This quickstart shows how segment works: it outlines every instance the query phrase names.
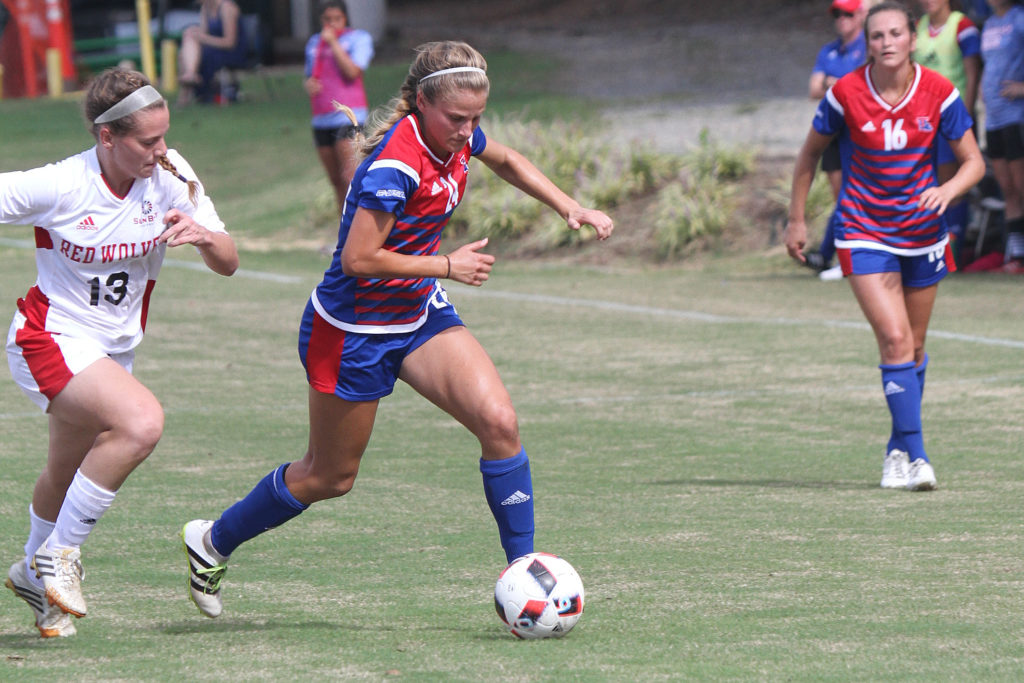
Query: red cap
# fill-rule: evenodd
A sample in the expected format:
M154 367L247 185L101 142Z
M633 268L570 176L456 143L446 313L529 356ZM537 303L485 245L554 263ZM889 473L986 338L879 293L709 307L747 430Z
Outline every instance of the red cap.
M857 12L861 7L861 0L833 0L831 4L831 10L845 12L852 14Z

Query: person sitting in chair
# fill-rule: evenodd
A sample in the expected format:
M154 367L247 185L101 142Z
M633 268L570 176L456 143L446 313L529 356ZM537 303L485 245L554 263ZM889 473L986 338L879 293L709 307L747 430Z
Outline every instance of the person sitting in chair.
M232 0L200 0L200 24L187 27L183 33L179 61L180 82L179 105L189 104L194 97L203 102L210 102L215 94L214 80L217 72L224 68L243 68L246 64L248 44L239 6Z

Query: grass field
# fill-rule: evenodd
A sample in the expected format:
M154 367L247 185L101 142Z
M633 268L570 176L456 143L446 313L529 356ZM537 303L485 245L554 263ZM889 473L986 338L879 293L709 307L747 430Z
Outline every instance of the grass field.
M241 271L229 280L195 269L195 254L178 248L161 273L135 374L161 399L167 415L165 435L153 455L128 481L84 548L86 616L72 640L40 641L26 605L5 591L0 609L0 680L573 680L1016 681L1024 668L1022 538L1024 329L1020 281L994 276L954 276L943 283L928 345L932 357L924 406L925 434L941 488L919 494L877 488L888 425L872 337L844 283L819 283L777 254L718 256L697 267L657 268L625 263L601 268L540 261L501 262L486 288L449 287L453 302L497 363L516 404L534 472L539 549L560 554L577 566L587 588L586 612L564 640L520 642L504 631L493 610L491 590L504 561L481 489L476 444L464 430L404 386L384 401L356 488L342 500L326 502L238 549L225 582L225 615L205 620L186 598L184 559L176 533L188 518L214 516L277 464L301 456L306 440L305 380L295 350L298 315L324 267L323 257L301 250L244 251ZM46 451L46 421L9 381L0 382L0 537L6 563L21 555L30 490ZM246 235L257 229L241 218L271 208L275 198L242 193L250 159L210 174L219 208ZM35 279L27 233L5 228L0 240L0 300L11 306ZM252 110L217 112L243 130ZM23 103L0 103L0 116L25 115ZM80 148L67 142L51 158Z

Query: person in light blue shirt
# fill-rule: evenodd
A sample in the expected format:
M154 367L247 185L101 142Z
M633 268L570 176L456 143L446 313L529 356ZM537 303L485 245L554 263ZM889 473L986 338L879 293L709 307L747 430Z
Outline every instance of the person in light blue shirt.
M1006 243L1004 257L1004 270L1015 273L1024 273L1024 9L1012 0L987 0L994 13L982 27L981 50L984 65L981 82L981 91L986 110L986 151L1005 202Z

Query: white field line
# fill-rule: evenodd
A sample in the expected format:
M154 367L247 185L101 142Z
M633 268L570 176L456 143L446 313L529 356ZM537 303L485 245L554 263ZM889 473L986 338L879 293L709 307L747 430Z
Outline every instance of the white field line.
M819 326L871 330L865 322L824 319L802 319L779 317L751 317L731 316L684 310L634 305L619 302L504 291L491 289L479 289L459 286L458 295L577 308L586 308L617 313L717 324L758 324L774 326ZM633 396L601 397L581 397L563 401L571 403L595 403L643 400L682 400L705 397L733 397L743 395L753 396L773 394L814 393L815 389L804 387L800 389L763 389L747 391L699 391L657 395L644 394ZM1024 341L1018 340L965 334L932 329L928 331L929 338L940 338L974 344L1024 349ZM269 272L239 269L235 276L293 284L303 282L305 278ZM992 377L958 380L953 383L994 383L1024 379L1024 375L1001 375ZM163 265L209 272L203 264L166 258ZM34 248L32 241L0 238L0 245L29 249ZM0 413L0 419L24 418L38 413ZM871 390L873 386L845 387L850 390ZM820 390L832 392L836 390L835 385Z
M610 301L583 299L537 294L530 294L489 289L481 289L458 286L459 294L559 306L596 309L620 313L647 315L663 318L722 324L750 323L780 326L820 326L870 330L869 326L863 322L822 319L798 319L778 317L749 317L729 316L692 311L642 306ZM1024 340L1018 340L974 335L930 329L927 335L932 338L940 338L984 345L1024 349ZM263 271L240 269L234 275L255 279L293 284L301 283L306 278ZM209 273L204 264L167 258L164 265ZM30 240L19 240L0 237L0 245L28 249L35 248Z
M715 324L731 324L750 323L774 326L819 326L870 330L868 323L827 319L801 319L778 317L750 317L730 316L683 310L641 306L617 302L499 291L471 289L459 288L459 295L466 295L577 308L589 308L619 313L649 315L660 318L677 319ZM940 330L928 329L928 338L941 338L985 345L1024 349L1024 340L1018 340L965 334Z
M296 284L302 282L305 278L262 271L255 271L243 269L238 269L233 276L238 277L276 282L286 284ZM202 263L166 258L162 264L166 267L174 267L203 272L212 272ZM35 244L29 240L23 240L0 237L0 246L5 246L24 249L35 249Z

